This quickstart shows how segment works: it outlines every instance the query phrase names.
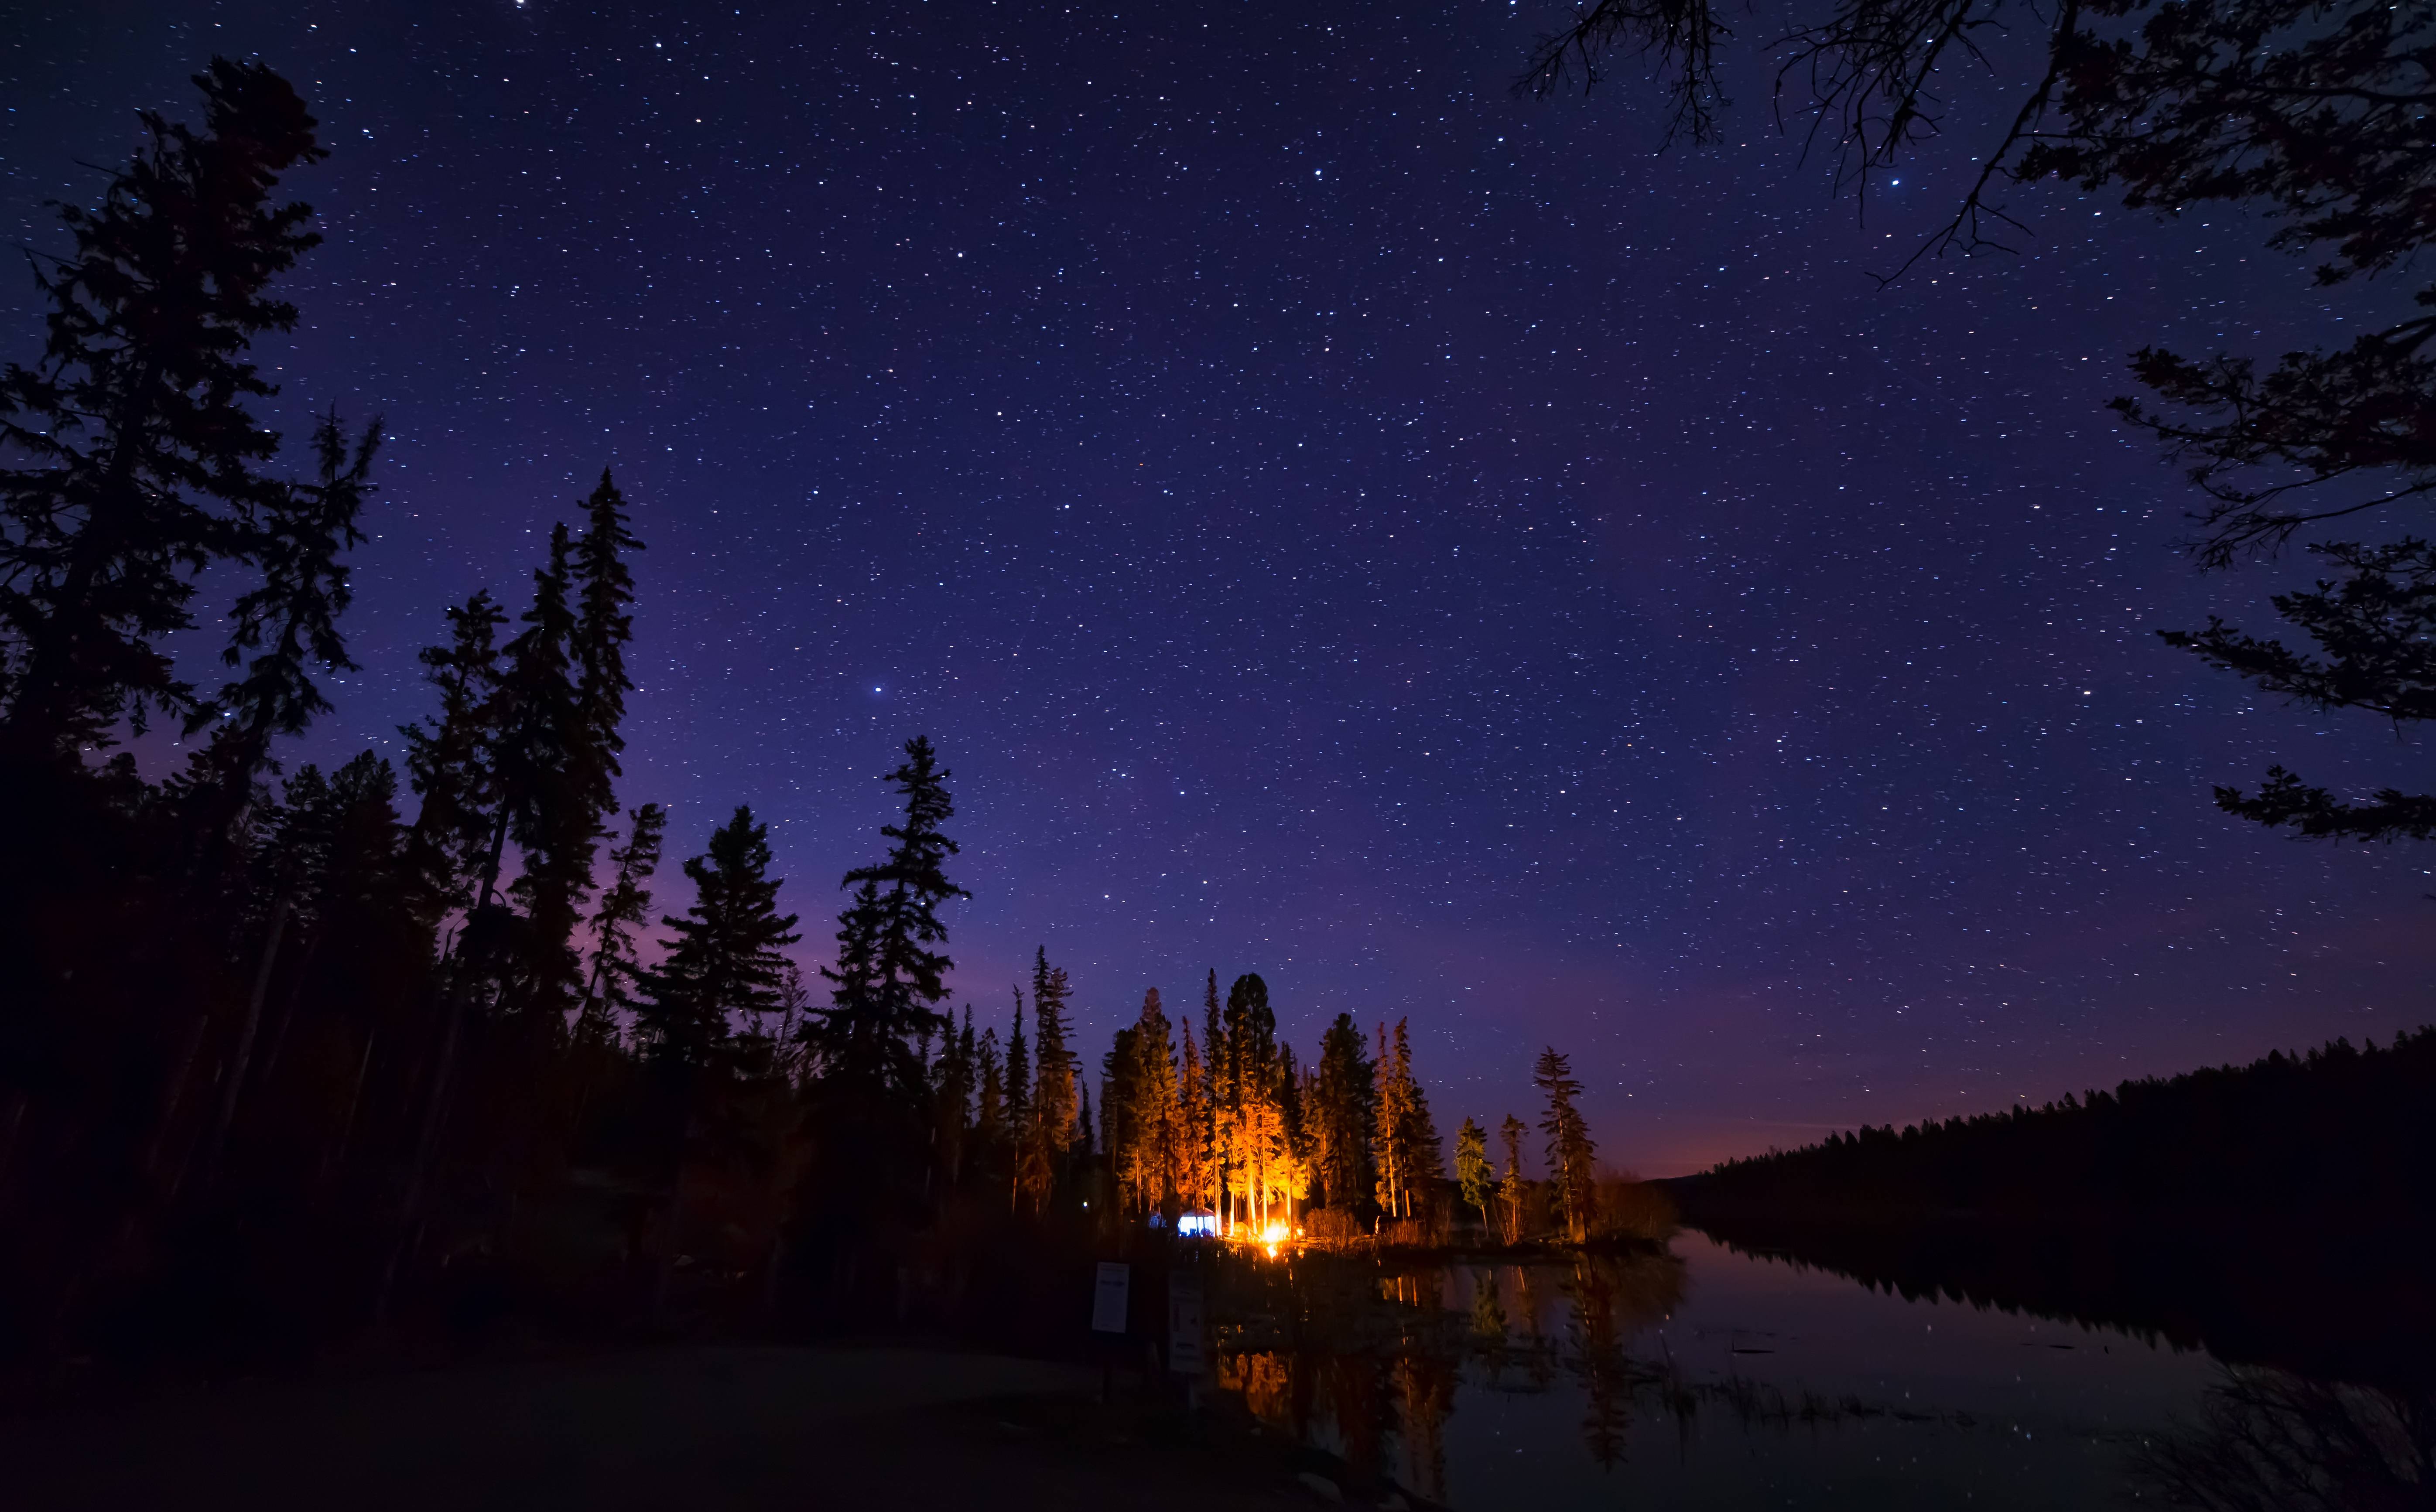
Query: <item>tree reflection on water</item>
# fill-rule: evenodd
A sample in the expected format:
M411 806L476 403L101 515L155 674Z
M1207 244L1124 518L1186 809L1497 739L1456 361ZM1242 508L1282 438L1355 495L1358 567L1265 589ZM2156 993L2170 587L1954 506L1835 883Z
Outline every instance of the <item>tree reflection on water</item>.
M1582 1437L1595 1461L1610 1469L1625 1458L1635 1395L1644 1391L1684 1406L1669 1370L1630 1358L1626 1341L1669 1315L1683 1297L1685 1266L1665 1251L1578 1255L1570 1264L1476 1265L1398 1272L1366 1260L1313 1254L1277 1264L1232 1259L1219 1268L1211 1296L1219 1382L1274 1428L1337 1451L1357 1488L1390 1481L1435 1500L1446 1495L1445 1427L1467 1365L1492 1388L1540 1392L1567 1376L1587 1394Z

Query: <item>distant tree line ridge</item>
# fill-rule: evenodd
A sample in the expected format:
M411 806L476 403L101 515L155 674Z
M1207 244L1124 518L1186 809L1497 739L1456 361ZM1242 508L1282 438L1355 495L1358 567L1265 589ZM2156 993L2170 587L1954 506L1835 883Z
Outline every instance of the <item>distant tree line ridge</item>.
M1020 1313L1027 1255L1068 1265L1198 1211L1229 1231L1441 1236L1457 1197L1505 1240L1592 1237L1630 1208L1601 1173L1568 1061L1552 1049L1539 1059L1546 1180L1523 1175L1524 1123L1505 1118L1502 1173L1467 1119L1453 1183L1405 1030L1336 1017L1308 1067L1280 1039L1263 979L1206 980L1200 1040L1151 994L1103 1059L1095 1118L1066 971L1038 950L1004 1038L948 1011L950 776L927 739L907 741L873 862L845 871L833 951L809 981L762 820L740 805L682 866L693 901L680 913L653 908L670 813L619 795L636 592L629 501L608 472L549 536L520 613L483 589L441 612L441 642L422 652L431 711L401 731L404 754L284 769L274 746L331 710L316 678L354 669L341 627L382 430L321 417L304 476L279 469L281 441L248 408L273 395L250 343L297 319L270 288L317 240L306 205L276 202L281 176L324 156L304 101L267 66L216 60L200 77L202 129L144 116L150 139L94 208L62 211L73 251L35 262L48 314L40 358L0 370L0 1361L307 1347L349 1333L503 1317L664 1327L869 1317L931 1296L945 1317ZM169 643L195 629L198 582L235 586L217 691L185 678ZM183 765L155 781L123 746L159 720L183 731Z
M2385 1048L2340 1039L2296 1056L2277 1051L2254 1063L2133 1081L2041 1105L1894 1128L1866 1127L1807 1146L1729 1162L1670 1184L1695 1223L1762 1210L1781 1219L1836 1222L1957 1216L2061 1221L2193 1213L2268 1214L2343 1213L2346 1228L2379 1220L2425 1224L2436 1216L2436 1027L2400 1034Z

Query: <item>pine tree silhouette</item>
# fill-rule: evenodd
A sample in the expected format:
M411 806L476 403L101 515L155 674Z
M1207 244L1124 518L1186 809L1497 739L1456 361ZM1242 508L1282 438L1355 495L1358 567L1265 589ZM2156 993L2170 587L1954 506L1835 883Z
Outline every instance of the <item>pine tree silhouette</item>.
M950 1021L933 1006L948 996L943 978L953 961L937 947L948 938L937 908L949 899L970 895L945 876L945 863L959 848L939 827L954 813L943 771L928 739L918 737L906 744L906 760L884 779L897 786L905 806L905 820L880 831L893 843L886 861L848 872L842 884L854 891L840 919L838 962L823 971L833 985L831 1006L818 1015L816 1033L826 1074L917 1099L924 1078L911 1043L919 1034L943 1032Z
M635 583L626 557L643 547L629 530L630 517L624 498L605 467L599 484L585 502L586 529L574 555L573 577L577 608L572 652L577 682L578 721L582 735L578 792L597 817L615 809L614 781L622 773L618 758L626 747L621 732L626 695L635 687L625 667L625 649L632 639Z
M297 311L264 290L321 238L307 230L309 206L269 203L281 174L324 156L304 105L286 80L264 65L216 59L195 80L204 98L202 131L143 113L151 144L113 180L100 209L64 208L75 253L37 266L37 281L49 305L42 361L0 370L0 443L31 461L0 473L0 625L13 643L0 752L19 760L76 762L78 746L105 746L116 721L191 709L194 691L176 672L162 638L188 627L196 576L213 564L252 561L263 549L262 522L288 500L287 488L263 469L279 442L245 407L274 392L247 352L253 337L292 327Z
M334 671L355 670L337 623L351 601L350 571L340 557L362 539L357 521L371 492L370 470L382 435L375 421L351 447L334 411L317 426L318 481L286 486L257 516L252 546L263 581L236 600L223 663L245 671L187 715L185 733L213 732L193 764L197 797L189 852L199 874L208 883L222 870L238 818L252 796L274 736L299 734L332 706L311 677L314 663Z
M648 995L637 1009L637 1034L656 1059L697 1067L710 1065L734 1035L734 1015L765 1015L777 1009L786 960L781 948L800 940L792 930L797 917L778 913L776 900L782 880L767 875L772 860L766 826L756 823L749 808L740 805L728 823L712 833L705 853L687 860L683 869L697 890L696 900L684 917L663 915L662 924L676 932L667 941L665 960L648 979Z
M1378 1117L1375 1071L1362 1034L1349 1014L1340 1013L1323 1034L1310 1116L1317 1177L1329 1208L1354 1214L1372 1202L1377 1179L1372 1138Z
M523 617L524 630L508 645L496 764L500 803L483 889L486 899L496 890L501 842L513 837L522 853L523 867L509 892L526 907L526 920L516 934L519 960L502 965L515 972L517 1005L548 1014L570 1007L579 971L571 938L588 884L600 811L593 808L586 759L590 731L582 706L573 658L577 621L570 600L572 542L562 523L551 530L547 565L535 573L534 601Z
M424 649L418 655L441 698L437 716L399 729L406 742L408 780L422 801L409 839L409 861L428 898L425 906L434 922L444 912L471 907L488 852L498 791L494 755L504 669L497 635L506 615L485 590L444 612L450 630L449 645Z
M610 850L611 880L602 892L592 918L594 943L582 1016L587 1032L599 1038L615 1039L618 1013L634 1009L637 1000L633 990L644 976L634 951L634 933L646 923L652 896L647 886L659 862L664 842L666 811L656 803L647 803L632 812L626 843Z

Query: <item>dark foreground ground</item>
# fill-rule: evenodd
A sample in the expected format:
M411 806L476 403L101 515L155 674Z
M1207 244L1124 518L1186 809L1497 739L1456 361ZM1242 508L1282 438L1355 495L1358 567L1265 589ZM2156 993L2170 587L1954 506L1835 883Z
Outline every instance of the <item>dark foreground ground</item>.
M691 1512L842 1508L948 1508L1016 1512L1035 1508L1248 1509L1318 1505L1297 1453L1225 1416L1189 1420L1174 1408L1099 1404L1100 1374L1068 1365L923 1350L720 1347L661 1349L575 1361L496 1364L337 1381L237 1383L123 1407L0 1420L0 1506L44 1512L56 1508L548 1509L685 1508Z

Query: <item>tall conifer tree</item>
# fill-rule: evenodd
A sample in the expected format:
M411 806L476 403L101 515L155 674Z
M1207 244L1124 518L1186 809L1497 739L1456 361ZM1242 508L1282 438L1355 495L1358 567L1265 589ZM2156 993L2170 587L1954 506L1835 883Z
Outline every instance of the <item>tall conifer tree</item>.
M1078 1112L1076 1057L1068 1043L1070 985L1064 967L1052 967L1042 947L1036 949L1033 987L1034 1041L1033 1048L1034 1085L1031 1100L1031 1135L1021 1169L1020 1183L1035 1211L1045 1207L1064 1171Z
M1392 1217L1417 1216L1419 1199L1430 1184L1443 1177L1443 1155L1424 1089L1412 1071L1407 1020L1399 1020L1391 1045L1383 1024L1380 1031L1381 1086L1378 1104L1377 1149L1380 1201Z
M1456 1160L1456 1177L1466 1202L1480 1212L1484 1224L1488 1221L1494 1173L1488 1158L1486 1130L1472 1118L1467 1116L1458 1131Z
M1189 1017L1179 1020L1180 1054L1177 1083L1178 1112L1182 1130L1177 1148L1179 1193L1185 1207L1214 1213L1219 1205L1211 1149L1212 1135L1208 1079L1203 1060L1193 1041Z
M450 632L449 645L424 649L418 655L440 694L439 715L415 725L401 726L409 783L422 801L409 838L409 862L426 892L432 915L474 904L473 891L487 855L497 798L495 748L503 667L496 634L506 617L486 590L445 611Z
M279 442L246 408L276 391L248 355L252 338L293 327L296 309L265 290L318 240L306 204L270 202L282 173L323 158L312 117L288 83L266 66L217 58L195 80L204 98L202 131L143 113L151 144L113 179L100 209L63 209L75 252L36 269L48 305L42 361L0 370L0 444L31 463L0 470L0 632L7 639L0 753L29 760L75 762L79 744L105 745L116 721L192 708L192 687L178 677L162 639L188 627L196 576L216 563L257 561L265 517L289 495L262 467Z
M823 1013L817 1029L827 1074L912 1095L923 1079L911 1044L917 1034L945 1031L950 1021L934 1007L948 996L943 978L953 963L940 948L948 936L936 910L948 900L970 895L946 877L944 862L959 849L940 827L954 812L946 779L928 739L916 738L905 745L906 760L884 779L896 785L905 804L905 820L881 829L893 845L884 862L847 872L843 884L855 891L841 919L839 962L824 971L833 984L831 1007Z
M1594 1150L1586 1121L1575 1104L1583 1089L1581 1084L1571 1077L1568 1058L1550 1048L1545 1049L1535 1066L1534 1081L1547 1100L1547 1108L1540 1126L1546 1138L1545 1156L1557 1199L1559 1214L1570 1237L1577 1243L1588 1237L1594 1197Z
M1317 1178L1330 1208L1351 1214L1373 1199L1376 1177L1373 1145L1378 1096L1373 1064L1366 1050L1366 1040L1349 1014L1341 1012L1324 1034L1310 1118Z
M634 935L647 919L652 898L648 886L659 861L664 840L666 812L658 804L649 802L632 812L627 840L608 853L613 874L591 918L595 940L584 991L583 1015L588 1028L599 1038L615 1038L616 1013L635 1007L632 988L642 977L634 947Z
M587 524L572 563L576 613L572 651L582 746L581 795L597 816L610 812L615 806L614 782L622 773L618 758L626 746L621 732L626 695L635 687L625 665L625 650L633 635L634 577L626 556L643 547L629 529L630 518L625 500L605 467L599 483L584 504Z
M590 805L583 761L588 737L573 666L572 541L562 523L551 530L547 565L535 573L534 600L523 619L525 629L508 646L498 762L501 802L496 836L513 839L522 852L523 867L511 891L527 908L519 971L522 1005L545 1012L569 1007L578 981L572 937L589 878L600 817ZM496 837L484 890L496 886Z
M1507 1243L1519 1243L1522 1235L1523 1211L1526 1185L1522 1164L1523 1141L1529 1131L1524 1122L1509 1112L1501 1123L1500 1132L1505 1157L1499 1193Z
M1025 1012L1024 999L1019 986L1011 986L1013 1000L1013 1016L1007 1048L1007 1102L1010 1136L1018 1139L1028 1138L1032 1114L1032 1066L1024 1025Z
M651 975L649 995L638 1010L638 1036L661 1060L693 1066L709 1065L733 1036L733 1015L765 1015L778 1008L786 959L781 947L797 942L796 916L777 912L780 879L767 875L772 861L765 826L756 823L750 808L740 805L727 824L712 833L705 854L687 860L683 869L696 887L696 900L684 917L664 916L662 922L676 932L667 941L664 963Z
M321 474L314 484L288 484L265 504L252 533L263 580L236 600L223 663L244 672L187 716L186 734L211 729L210 742L198 756L197 857L210 878L266 765L273 736L299 734L332 706L312 677L315 664L333 671L355 670L337 623L353 597L344 553L362 540L357 522L372 490L369 472L381 437L375 421L351 449L334 412L322 419L314 435Z

